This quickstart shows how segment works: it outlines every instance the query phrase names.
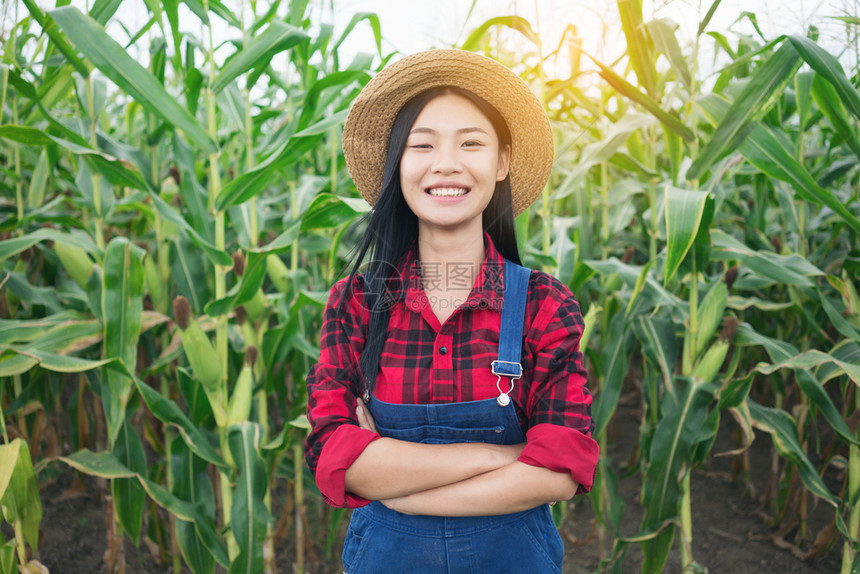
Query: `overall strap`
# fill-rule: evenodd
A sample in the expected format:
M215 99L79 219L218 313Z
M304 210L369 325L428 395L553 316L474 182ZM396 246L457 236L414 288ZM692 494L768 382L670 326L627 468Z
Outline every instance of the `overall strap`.
M521 356L523 324L526 305L528 285L531 270L505 259L503 309L502 307L498 359L492 363L492 374L507 376L515 379L522 376Z

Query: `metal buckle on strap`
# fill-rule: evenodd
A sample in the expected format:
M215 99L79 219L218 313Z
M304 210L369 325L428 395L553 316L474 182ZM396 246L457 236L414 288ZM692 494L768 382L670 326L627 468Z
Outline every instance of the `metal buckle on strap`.
M492 362L491 367L492 374L499 376L505 376L517 379L522 377L523 370L521 363L506 361L496 360ZM502 365L509 366L515 366L517 371L518 372L509 372L513 370ZM496 370L498 366L501 370Z

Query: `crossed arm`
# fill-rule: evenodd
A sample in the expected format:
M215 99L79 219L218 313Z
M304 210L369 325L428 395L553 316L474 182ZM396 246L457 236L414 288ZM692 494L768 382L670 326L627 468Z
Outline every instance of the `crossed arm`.
M481 443L421 444L387 438L382 438L371 443L346 471L345 489L367 499L379 500L388 507L403 513L443 516L464 516L505 514L529 509L551 501L570 499L579 486L568 474L518 462L517 458L525 445L493 445ZM359 426L376 432L375 424L367 409L359 402L357 410Z

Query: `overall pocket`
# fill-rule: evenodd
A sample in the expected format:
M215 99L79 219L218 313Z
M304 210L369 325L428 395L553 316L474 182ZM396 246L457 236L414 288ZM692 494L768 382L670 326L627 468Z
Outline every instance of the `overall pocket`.
M373 523L365 517L360 508L353 512L344 543L342 557L343 569L346 574L352 574L359 564L366 545L365 543L373 528Z

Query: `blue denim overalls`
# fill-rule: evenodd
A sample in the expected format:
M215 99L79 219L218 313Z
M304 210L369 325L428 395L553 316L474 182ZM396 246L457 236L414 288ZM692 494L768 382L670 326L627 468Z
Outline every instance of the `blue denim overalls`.
M347 574L401 573L409 574L512 573L560 573L564 551L563 545L546 504L530 510L500 516L454 517L406 515L390 509L376 500L353 512L342 554L344 569ZM422 443L481 442L496 444L514 444L526 442L509 395L522 372L520 362L522 325L530 271L506 260L498 361L492 363L493 374L511 377L510 381L499 381L499 396L495 399L446 404L391 404L366 395L367 405L382 436Z

